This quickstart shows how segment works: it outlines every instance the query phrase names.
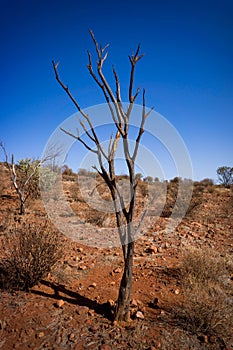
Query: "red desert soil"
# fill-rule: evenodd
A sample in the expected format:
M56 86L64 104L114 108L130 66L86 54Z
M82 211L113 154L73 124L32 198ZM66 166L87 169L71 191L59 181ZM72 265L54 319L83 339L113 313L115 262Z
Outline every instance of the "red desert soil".
M233 199L233 190L214 185L211 189L207 186L200 189L200 198L198 204L188 216L187 215L173 232L166 232L167 217L160 217L153 221L150 229L137 240L134 263L131 315L132 321L128 323L116 323L111 320L111 307L116 300L123 266L121 248L96 248L66 239L66 249L62 258L51 272L28 292L20 291L12 292L1 290L0 319L0 349L4 350L21 349L52 349L56 350L71 349L99 349L103 350L124 349L233 349L233 338L224 348L209 339L194 336L186 332L173 323L169 316L173 308L181 299L179 276L177 272L181 250L191 246L212 248L213 251L231 255L233 251L232 235L233 231L232 209ZM40 199L30 200L27 204L26 215L18 217L18 199L10 185L8 173L4 166L0 165L1 186L0 191L0 245L3 241L5 232L19 222L40 222L46 219L46 214ZM107 217L101 218L101 214L88 208L87 204L79 198L74 198L74 182L67 178L64 181L64 190L71 205L81 219L100 225ZM139 206L143 201L143 196L139 195ZM62 217L63 221L71 218ZM0 257L4 254L1 248Z

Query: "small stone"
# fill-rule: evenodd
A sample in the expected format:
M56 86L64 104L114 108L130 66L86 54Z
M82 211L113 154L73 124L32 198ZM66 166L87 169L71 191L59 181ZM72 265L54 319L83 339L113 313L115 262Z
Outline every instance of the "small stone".
M125 317L125 321L128 322L132 321L131 320L130 313L130 311L128 311Z
M162 247L158 247L157 251L160 253L164 252L163 251Z
M93 317L95 315L95 311L93 309L89 309L88 314L88 315Z
M119 267L115 269L112 271L115 273L121 273L122 272L122 268Z
M150 304L150 306L157 309L158 307L158 303L159 301L157 297L156 296Z
M156 246L150 246L152 247L148 247L146 250L146 253L152 254L156 254L157 252L158 251Z
M79 270L86 270L87 268L87 266L85 265L80 265L79 268Z
M165 248L169 248L170 246L170 245L167 241L165 244Z
M197 338L203 343L208 343L208 336L203 334L204 335L201 335Z
M57 302L55 304L56 307L60 308L64 305L64 301L61 299L59 300L57 300Z
M82 315L87 314L89 310L90 309L86 306L80 306L76 311L77 314Z
M179 295L180 291L179 289L175 289L174 293L177 295Z
M77 248L77 251L81 253L83 252L83 248L82 247L78 247L80 248Z
M93 283L88 287L96 288L97 284L95 282Z
M137 311L136 316L136 317L140 319L144 319L144 316L142 312L141 311Z
M132 308L133 307L137 307L138 305L138 304L137 300L133 299L131 303Z
M115 305L115 304L114 300L110 299L106 302L111 306L111 307Z
M72 341L74 341L75 335L76 334L72 333L69 335L69 340Z
M94 333L98 330L97 326L93 325L95 326L90 327L89 330Z
M38 338L43 338L44 336L44 332L39 332L38 334Z
M113 286L117 283L114 281L113 281L109 284L112 286Z

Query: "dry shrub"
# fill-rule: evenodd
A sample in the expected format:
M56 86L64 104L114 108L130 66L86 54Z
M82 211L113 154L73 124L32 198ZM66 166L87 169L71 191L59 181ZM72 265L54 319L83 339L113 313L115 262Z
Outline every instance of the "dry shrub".
M85 202L85 199L83 198L78 185L79 184L75 183L73 184L69 187L70 197L71 197L73 201L83 203Z
M139 189L143 198L147 196L148 194L148 184L144 182L141 182L139 185Z
M189 216L194 213L194 211L198 206L202 204L202 200L203 196L199 189L194 186L192 193L192 197L189 203L187 203L187 193L192 190L192 183L187 182L187 183L183 182L181 188L178 187L180 186L179 182L172 180L172 182L168 183L167 188L167 193L166 202L161 214L161 216L167 218L171 216L171 213L175 217L182 217L185 213L185 216ZM179 191L179 199L177 202L178 193Z
M13 290L28 290L37 283L50 272L52 268L61 256L62 252L63 243L60 235L55 231L49 228L47 224L41 225L32 225L24 223L19 227L9 231L5 236L4 242L2 248L0 266L0 284L1 288Z
M230 273L232 268L228 260L213 252L209 249L201 249L191 248L182 253L182 261L180 267L180 273L183 296L183 300L181 304L174 308L174 316L176 323L184 329L196 335L204 334L208 336L216 337L216 342L225 343L231 336L233 321L233 309L232 290L230 284Z
M87 222L95 226L102 227L103 225L104 220L106 215L98 210L92 209L86 212L89 214L86 217L86 222Z
M183 285L188 286L198 283L203 285L211 282L214 284L221 284L227 281L230 272L232 268L230 261L228 257L223 257L217 252L207 247L201 248L190 247L183 250L181 254L181 261L180 268L182 281Z

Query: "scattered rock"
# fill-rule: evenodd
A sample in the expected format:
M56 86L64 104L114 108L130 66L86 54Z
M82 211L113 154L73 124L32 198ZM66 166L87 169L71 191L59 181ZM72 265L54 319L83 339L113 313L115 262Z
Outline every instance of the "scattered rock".
M39 332L37 336L39 338L43 338L45 334L43 333L45 332Z
M157 247L152 245L151 247L146 248L146 253L153 254L157 253L158 250Z
M181 294L180 293L180 290L179 289L175 289L174 293L177 295Z
M94 282L88 287L96 288L97 284Z
M109 307L113 307L115 304L114 300L110 299L106 302L111 306Z
M77 314L82 315L87 314L89 310L90 309L86 306L79 306L79 307L76 311Z
M88 315L93 317L95 315L95 311L93 309L89 309L88 314Z
M135 314L136 318L143 319L144 319L144 316L142 312L141 311L137 311L136 316Z
M86 270L87 268L87 266L85 265L80 265L79 268L79 270Z
M109 284L112 286L113 286L117 283L114 281L113 281Z
M198 338L202 343L206 343L207 345L208 341L208 336L203 334L204 335L200 335Z
M95 326L90 327L89 330L94 333L96 333L96 332L98 329L98 327L94 325Z
M115 269L112 271L115 273L121 273L122 272L122 268L119 267Z
M68 336L68 338L70 341L74 341L75 339L75 335L76 334L72 333Z
M151 307L156 309L159 308L158 305L159 300L158 299L156 296L153 300L154 301L149 302L148 306L149 305Z
M83 252L83 248L82 247L78 247L80 248L77 248L77 251L81 253Z
M61 299L59 300L57 300L57 302L55 304L56 307L61 308L63 307L64 303L65 302Z
M138 304L137 300L133 299L131 302L131 306L133 307L137 307L138 305Z
M162 247L158 247L157 251L160 253L164 252L163 251Z

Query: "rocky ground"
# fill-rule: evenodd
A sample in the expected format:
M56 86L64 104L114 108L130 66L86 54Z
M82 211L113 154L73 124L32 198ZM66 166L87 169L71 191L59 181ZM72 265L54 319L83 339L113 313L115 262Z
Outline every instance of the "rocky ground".
M192 247L197 247L208 252L213 251L223 257L232 258L233 248L233 222L232 218L233 206L233 191L220 186L196 184L194 204L186 217L172 230L167 229L170 220L166 213L157 217L152 208L148 214L147 231L142 225L140 237L136 242L133 276L133 287L131 305L131 322L112 322L112 309L117 298L119 285L123 268L123 261L120 247L97 247L85 244L85 240L73 241L68 237L64 237L65 247L62 256L50 273L28 291L6 290L2 288L0 298L0 349L6 350L17 349L57 349L99 349L103 350L126 349L233 349L233 339L230 335L226 336L189 330L177 323L172 312L185 298L179 273L179 267L182 252ZM48 219L40 199L31 199L28 203L25 215L20 217L17 213L19 204L16 196L8 181L7 170L1 167L1 176L2 186L0 196L0 227L1 249L0 256L4 257L4 238L10 227L20 226L22 222L39 223ZM59 214L64 226L71 223L73 227L83 224L80 229L96 233L103 225L113 231L112 223L113 219L112 215L101 214L89 207L75 187L75 179L65 178L63 182L64 193L73 210L79 216ZM146 196L142 182L138 203L137 212L138 218ZM229 294L232 303L233 290L232 271L227 277L230 284ZM100 186L99 195L109 197ZM51 198L55 203L60 198Z

